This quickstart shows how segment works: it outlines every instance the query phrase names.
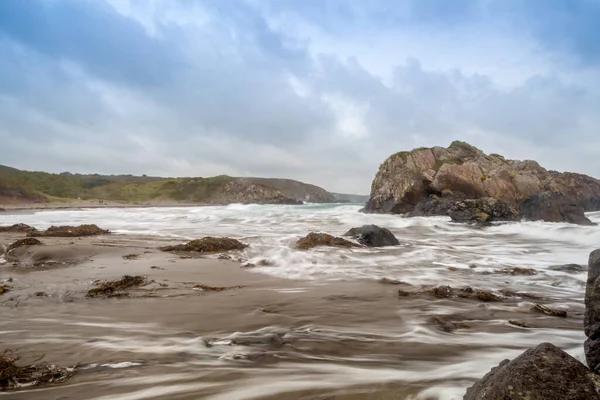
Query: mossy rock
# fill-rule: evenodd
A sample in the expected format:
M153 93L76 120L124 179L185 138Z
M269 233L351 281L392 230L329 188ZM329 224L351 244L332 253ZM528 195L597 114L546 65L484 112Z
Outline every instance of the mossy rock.
M307 236L302 238L298 240L296 247L300 250L308 250L319 246L342 247L348 248L357 247L361 247L357 244L349 241L345 239L333 236L325 233L321 233L311 232Z
M179 245L161 247L161 251L174 252L185 252L208 253L215 253L236 250L243 250L249 246L235 239L224 237L205 237L201 239L195 240Z

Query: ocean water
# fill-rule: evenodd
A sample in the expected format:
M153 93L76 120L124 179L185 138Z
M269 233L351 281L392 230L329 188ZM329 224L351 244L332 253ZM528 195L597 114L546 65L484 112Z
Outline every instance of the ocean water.
M53 225L73 225L94 223L119 235L145 236L180 242L205 236L231 236L251 245L240 255L258 266L248 271L307 282L289 289L287 302L278 300L275 316L249 314L240 306L237 329L211 332L209 323L203 325L193 300L184 298L155 303L149 308L121 300L117 314L90 303L78 314L66 307L55 316L12 313L12 325L2 326L0 336L7 344L57 347L66 353L76 345L95 368L112 371L99 386L76 393L77 385L65 387L65 394L82 393L93 399L199 398L218 399L294 399L302 391L321 390L304 398L335 398L334 393L352 394L351 386L383 389L381 385L396 384L394 395L380 398L433 399L461 399L466 388L505 358L513 358L527 348L548 340L583 361L583 333L581 325L586 273L554 269L563 264L586 265L589 253L600 246L600 227L538 222L505 223L483 228L453 223L446 217L417 218L359 213L360 205L309 205L295 206L235 205L209 207L101 208L77 210L49 210L0 215L0 225L24 223L43 229ZM382 278L401 281L417 289L440 285L469 286L478 290L526 292L543 297L543 304L568 310L569 319L550 317L528 311L536 300L524 297L497 303L450 300L395 298L393 286L373 283ZM308 251L295 250L295 241L313 230L342 236L348 229L366 224L375 224L390 229L400 241L400 246L372 249L319 248ZM433 316L469 324L469 328L449 333L438 330L429 320ZM234 305L215 304L201 312L207 319L227 318L219 308L232 312ZM332 295L318 288L330 284L350 285L354 292ZM516 276L497 272L510 267L532 268L536 275ZM253 364L246 360L257 354L275 357L268 363ZM533 328L525 329L507 324L510 318L527 320ZM273 351L268 341L275 335L289 344ZM21 398L39 398L39 392L23 393ZM589 213L588 218L600 223L600 213ZM257 292L247 302L260 301L262 294ZM59 395L63 389L52 389L47 395ZM247 337L253 345L239 344ZM173 306L181 315L170 315ZM202 336L190 335L188 331L201 332ZM260 266L260 260L268 260L268 266Z

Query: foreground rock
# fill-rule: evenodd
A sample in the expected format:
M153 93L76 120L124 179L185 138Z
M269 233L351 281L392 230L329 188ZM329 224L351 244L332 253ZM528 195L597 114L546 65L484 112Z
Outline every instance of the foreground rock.
M588 339L585 341L584 348L587 362L589 367L596 372L600 372L600 250L595 250L589 255L588 270L588 274L585 298L585 302L584 331Z
M72 226L52 226L45 231L38 231L36 230L29 232L27 236L32 237L78 237L95 236L109 234L109 230L100 229L96 224L86 224L88 225Z
M361 244L368 247L376 247L395 246L401 244L390 230L373 225L365 225L358 228L352 228L342 236L349 236L356 240Z
M535 348L530 349L511 361L504 360L474 385L468 389L464 400L505 400L510 399L579 400L600 399L600 377L594 374L576 359L550 343L543 343Z
M30 226L25 224L19 223L20 224L16 224L9 226L0 226L0 233L27 233L31 232L36 231L36 229Z
M68 368L46 363L42 363L35 365L17 365L19 357L6 354L0 354L0 391L17 389L26 387L47 385L65 382L74 375L75 368Z
M355 243L351 242L345 239L333 236L328 234L322 233L310 232L307 236L302 238L297 241L296 247L300 250L308 250L319 246L342 247L348 248L355 247L360 247Z
M11 252L13 250L17 248L25 246L42 245L42 242L35 238L26 238L18 240L17 240L7 247L6 252L7 254Z
M523 219L532 221L561 222L565 222L582 225L595 225L592 221L587 218L584 213L585 211L584 207L579 204L574 200L562 194L553 192L544 192L528 197L520 202L518 208L520 214Z
M448 210L448 214L454 222L462 222L484 224L490 223L496 221L515 221L519 220L519 213L509 205L506 202L492 198L485 198L481 199L470 199L454 203Z
M205 237L201 239L195 240L179 245L161 247L161 251L176 252L186 252L209 253L225 252L235 250L243 250L249 246L235 239L224 237Z
M494 198L503 201L513 208L517 208L521 200L549 191L558 193L573 201L585 211L593 211L600 210L600 181L584 175L549 171L541 167L537 162L529 160L525 161L509 160L497 154L486 155L480 150L466 143L455 141L448 148L438 147L417 149L392 155L382 164L373 182L371 196L364 209L364 212L402 214L414 212L429 215L444 215L453 196L458 200L471 199ZM523 207L526 214L528 207Z

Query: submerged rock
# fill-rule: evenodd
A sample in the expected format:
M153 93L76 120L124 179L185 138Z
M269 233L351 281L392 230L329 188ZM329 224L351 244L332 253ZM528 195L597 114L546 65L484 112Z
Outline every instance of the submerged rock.
M529 197L519 202L518 209L522 218L532 221L561 222L565 222L582 225L596 225L584 215L585 210L577 201L566 196L560 193L546 191Z
M585 272L587 268L586 266L577 264L566 264L564 265L553 265L548 267L549 270L565 272L572 273L578 273Z
M89 289L87 296L91 298L96 297L120 297L126 295L125 291L132 288L141 286L147 283L146 277L138 276L134 276L125 275L121 279L102 282L97 288Z
M518 212L505 202L492 198L483 198L481 199L472 199L461 201L456 203L448 209L448 214L454 222L461 222L485 224L496 221L516 221L520 218Z
M594 374L576 359L550 343L543 343L534 348L530 349L511 361L505 360L467 390L464 400L569 400L583 400L600 399L600 377Z
M549 316L553 316L565 318L567 317L567 312L566 310L551 308L541 304L537 303L536 302L532 308L532 311L535 311Z
M319 246L342 247L348 248L355 247L361 247L357 244L349 241L345 239L339 237L335 237L331 235L324 233L311 232L305 237L299 239L296 245L297 249L302 250L308 250Z
M186 252L209 253L215 253L236 250L243 250L249 246L235 239L224 237L203 237L205 238L191 241L187 243L178 245L161 247L161 251L174 252Z
M494 271L495 273L511 275L537 275L538 272L534 269L530 268L514 267L510 267Z
M361 244L368 247L374 247L395 246L401 244L390 230L374 225L364 225L361 227L351 229L342 236L350 236L355 239Z
M596 372L600 372L600 249L592 252L589 257L587 283L585 297L585 302L584 331L588 339L585 341L584 348L587 362L589 367Z
M87 225L73 226L52 226L45 231L33 231L29 232L27 236L32 237L75 237L96 236L100 235L109 234L110 232L109 230L105 230L100 228L94 224L85 224Z
M46 363L42 363L35 365L17 365L19 358L5 353L0 355L0 391L9 390L13 390L26 387L36 386L40 386L65 382L74 375L75 368L68 368Z
M37 230L35 228L25 224L19 223L20 224L16 224L9 226L0 226L0 233L27 233L32 232Z

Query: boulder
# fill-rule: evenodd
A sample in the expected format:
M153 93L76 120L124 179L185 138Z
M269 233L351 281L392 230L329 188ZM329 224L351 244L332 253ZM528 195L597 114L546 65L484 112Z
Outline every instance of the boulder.
M451 194L447 195L444 194L440 195L435 195L433 194L428 197L420 201L414 206L413 210L403 215L406 217L417 217L440 216L447 216L450 208L459 200L465 200Z
M354 238L361 244L368 247L374 247L395 246L401 244L390 230L373 225L365 225L358 228L352 228L342 236L348 236Z
M596 372L600 372L600 249L592 252L589 257L587 282L585 296L585 304L584 331L587 337L584 347L587 362L589 367Z
M593 373L576 359L550 343L542 343L536 347L528 350L511 361L505 360L467 390L463 400L524 400L528 399L561 400L583 400L600 399L600 376Z
M582 225L595 225L584 215L585 209L577 201L560 193L547 191L529 197L519 202L518 210L522 218L532 221L561 222L565 222Z
M447 148L440 147L424 148L396 153L383 162L373 181L370 198L362 211L372 213L408 214L412 216L443 215L448 208L444 196L448 192L461 199L497 198L515 209L521 200L548 191L562 193L586 211L600 210L600 180L579 174L548 171L532 160L508 160L497 154L487 155L475 147L463 142L455 141Z
M7 253L14 249L25 246L40 245L42 245L42 242L37 239L33 238L26 238L18 240L17 240L7 247L6 252Z
M492 198L485 198L481 199L471 199L457 202L447 210L453 222L463 222L484 224L496 221L516 221L520 218L518 212L505 202Z
M298 240L296 247L300 250L308 250L320 246L343 247L349 248L354 247L361 247L357 244L349 241L345 239L333 236L325 233L321 233L311 232L307 236L302 238Z
M237 250L243 250L249 246L235 239L224 237L203 237L205 238L190 241L184 244L170 246L166 246L159 248L163 251L170 252L185 252L208 253L213 253Z

